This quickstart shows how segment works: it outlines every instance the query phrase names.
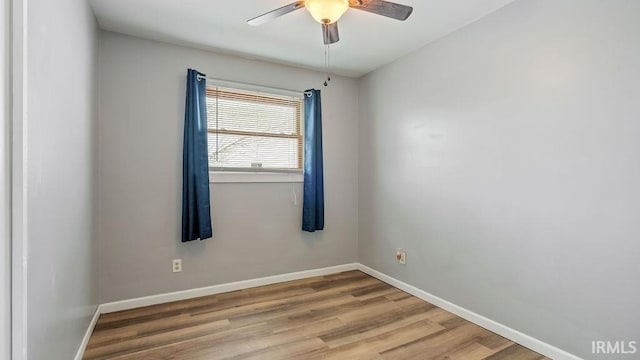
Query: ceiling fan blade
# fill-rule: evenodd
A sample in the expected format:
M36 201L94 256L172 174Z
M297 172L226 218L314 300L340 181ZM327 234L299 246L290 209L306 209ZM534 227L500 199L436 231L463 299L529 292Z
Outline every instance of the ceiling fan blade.
M293 3L264 14L251 19L247 21L248 24L254 26L258 26L294 11L304 7L305 1L297 1Z
M324 43L325 45L329 45L335 43L339 41L339 34L337 21L333 23L329 24L322 24L323 35Z
M407 19L411 14L413 10L412 7L382 0L349 0L349 6L353 8L384 16L403 21Z

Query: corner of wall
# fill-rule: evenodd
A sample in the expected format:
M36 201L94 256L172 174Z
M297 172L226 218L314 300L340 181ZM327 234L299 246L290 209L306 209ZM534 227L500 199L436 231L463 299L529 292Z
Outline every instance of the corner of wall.
M93 165L92 172L94 177L92 186L93 186L92 192L93 196L92 203L92 215L93 221L92 232L93 256L94 258L92 272L93 285L92 294L93 301L97 307L100 298L99 289L99 271L100 267L99 244L99 200L99 178L98 174L99 168L99 80L100 56L99 57L100 48L100 29L96 18L91 9L89 9L93 22L93 80L93 94L92 98L93 106L93 114L92 153Z

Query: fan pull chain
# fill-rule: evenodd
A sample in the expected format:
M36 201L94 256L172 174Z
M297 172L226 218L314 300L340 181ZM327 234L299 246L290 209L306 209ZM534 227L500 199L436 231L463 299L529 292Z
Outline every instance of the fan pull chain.
M325 74L324 74L326 79L324 83L325 88L331 80L331 78L329 74L330 70L330 45L326 44L328 45L325 45Z

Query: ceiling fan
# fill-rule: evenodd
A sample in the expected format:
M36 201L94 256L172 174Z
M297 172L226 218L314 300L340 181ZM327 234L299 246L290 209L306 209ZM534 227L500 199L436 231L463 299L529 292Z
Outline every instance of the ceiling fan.
M327 45L335 43L339 41L339 37L337 21L349 8L357 9L403 21L407 19L413 11L412 7L382 0L300 0L249 20L248 24L258 26L301 8L306 8L315 20L322 24L324 44Z

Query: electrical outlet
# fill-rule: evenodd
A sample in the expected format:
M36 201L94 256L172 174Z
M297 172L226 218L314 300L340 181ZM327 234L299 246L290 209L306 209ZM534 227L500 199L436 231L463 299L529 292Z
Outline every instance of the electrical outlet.
M406 265L406 251L400 248L399 247L396 251L396 260L401 264Z
M174 273L181 272L182 270L182 260L180 259L174 259L172 262L172 269Z

